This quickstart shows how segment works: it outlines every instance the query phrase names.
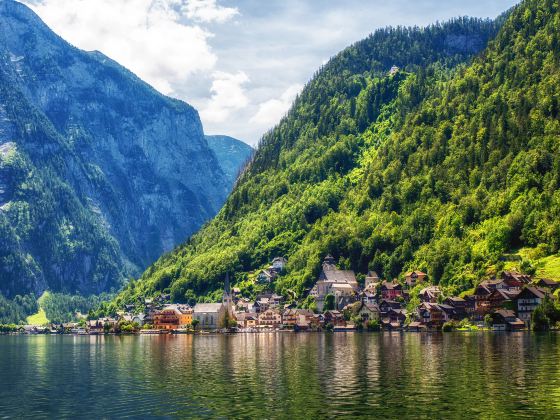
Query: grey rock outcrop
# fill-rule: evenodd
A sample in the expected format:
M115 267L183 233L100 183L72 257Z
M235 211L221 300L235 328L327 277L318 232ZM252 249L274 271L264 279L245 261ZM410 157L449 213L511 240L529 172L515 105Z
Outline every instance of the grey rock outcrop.
M99 52L86 52L73 47L51 31L28 7L11 0L1 0L0 5L0 237L0 292L9 296L17 293L40 292L46 288L70 292L99 292L121 285L126 276L135 275L164 253L187 238L220 209L230 188L229 182L205 139L197 111L188 104L160 94L129 71Z

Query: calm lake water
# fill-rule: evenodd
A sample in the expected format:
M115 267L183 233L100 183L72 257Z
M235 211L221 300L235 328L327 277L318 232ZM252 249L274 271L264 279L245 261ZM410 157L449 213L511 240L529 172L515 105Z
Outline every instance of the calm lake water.
M357 416L375 418L560 418L560 348L557 334L538 335L526 333L497 334L479 333L420 334L414 333L313 333L307 334L278 333L274 334L256 334L192 336L0 336L0 418L30 417L56 419L61 418L324 418Z

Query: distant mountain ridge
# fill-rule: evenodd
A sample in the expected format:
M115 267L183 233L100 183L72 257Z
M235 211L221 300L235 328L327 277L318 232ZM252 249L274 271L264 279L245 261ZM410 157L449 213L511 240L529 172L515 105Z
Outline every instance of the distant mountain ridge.
M244 164L246 164L254 152L254 149L250 146L242 141L229 136L221 135L206 135L205 137L211 150L215 153L219 164L222 170L226 175L229 184L233 187L234 184Z
M0 8L0 292L7 296L49 289L68 292L95 293L119 287L127 276L137 273L165 252L187 238L218 212L230 188L230 183L205 139L198 113L189 104L163 96L127 70L99 52L85 52L73 47L51 31L28 7L11 0L1 0Z

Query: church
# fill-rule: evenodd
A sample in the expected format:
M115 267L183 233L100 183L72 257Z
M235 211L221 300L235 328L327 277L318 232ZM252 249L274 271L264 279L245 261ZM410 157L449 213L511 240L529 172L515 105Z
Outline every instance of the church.
M225 277L223 298L221 303L198 303L194 308L193 318L199 322L197 328L207 330L211 330L227 328L228 324L228 320L235 319L234 311L234 307L229 279L229 273L226 273L226 279Z

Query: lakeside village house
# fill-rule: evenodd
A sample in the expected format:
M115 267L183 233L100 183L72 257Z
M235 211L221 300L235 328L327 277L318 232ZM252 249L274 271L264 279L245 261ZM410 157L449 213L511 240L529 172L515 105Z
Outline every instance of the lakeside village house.
M191 328L195 319L199 330L218 330L237 324L238 329L248 331L290 329L302 331L326 329L343 330L352 329L361 324L366 327L369 321L376 321L381 329L420 331L441 329L445 322L467 320L481 326L490 315L493 329L512 331L530 327L532 313L547 295L551 297L560 284L548 279L533 280L530 276L506 271L499 278L481 281L472 294L463 297L453 296L444 296L440 287L429 283L427 274L420 271L407 272L403 282L382 280L373 270L367 273L363 286L359 284L354 271L337 269L335 258L329 255L324 259L319 277L309 293L314 299L317 311L298 308L297 302L285 303L284 297L270 291L261 293L253 300L241 296L239 288L230 288L229 275L226 275L222 303L199 303L192 307L180 304L169 304L169 295L161 295L154 299L144 299L144 313L133 315L134 305L130 305L125 308L128 312L120 314L118 318L106 318L89 321L86 327L90 333L101 333L109 331L123 320L140 325L147 324L151 326L151 331L178 331ZM278 256L272 262L271 266L259 272L255 281L261 284L271 284L286 271L287 259ZM418 295L420 303L408 314L406 308L411 298L410 291L418 285L424 285ZM74 332L78 326L74 324L64 325L65 331Z

